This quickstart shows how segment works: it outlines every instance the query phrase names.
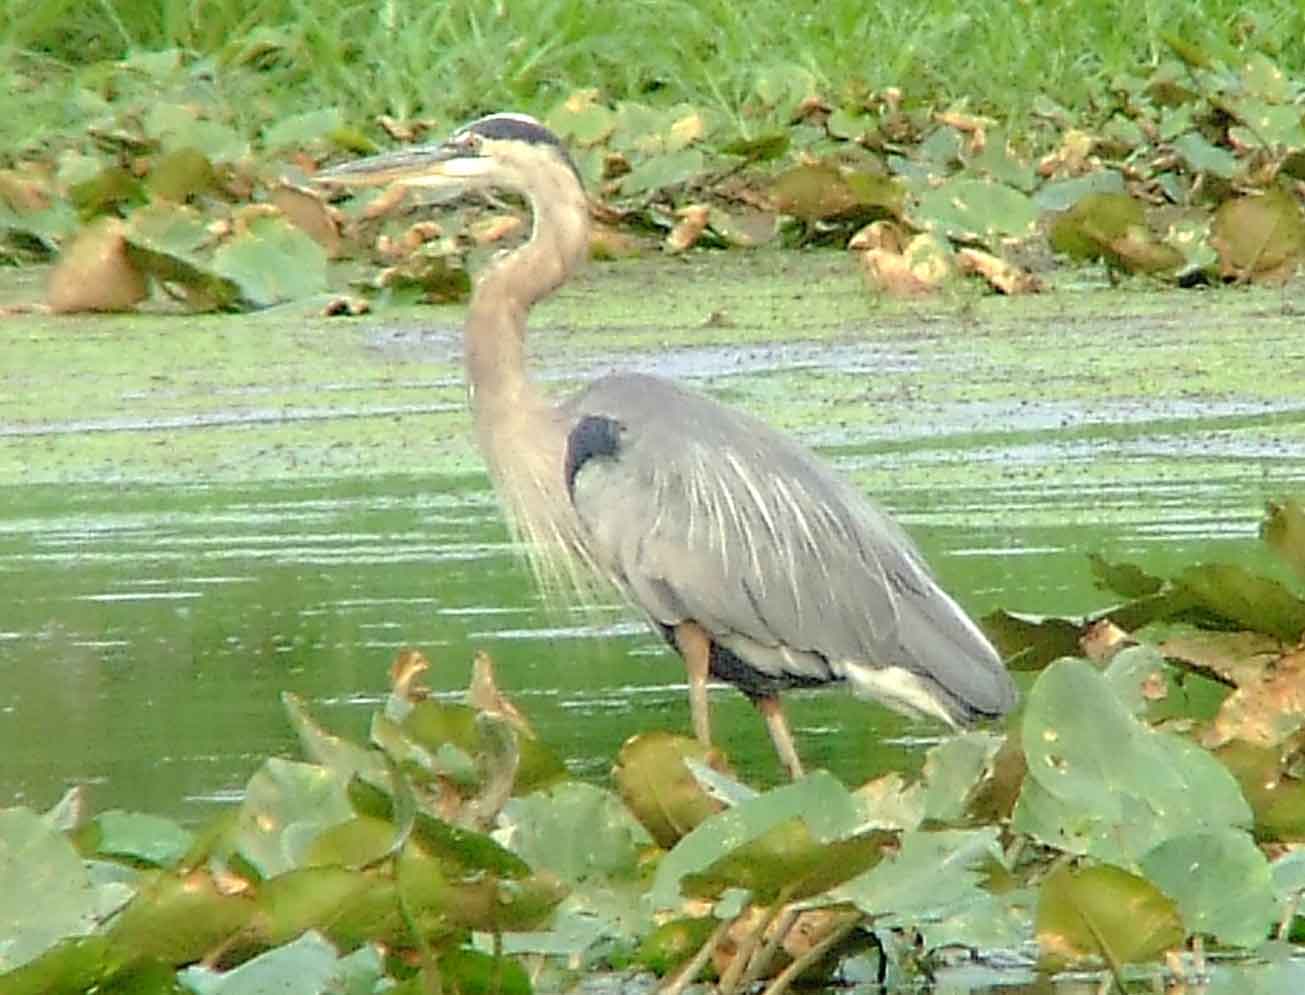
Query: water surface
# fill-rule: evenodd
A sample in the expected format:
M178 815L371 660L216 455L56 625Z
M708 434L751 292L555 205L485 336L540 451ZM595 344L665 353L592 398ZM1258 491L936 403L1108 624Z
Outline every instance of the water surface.
M682 667L623 605L545 611L505 533L468 439L457 364L456 312L281 331L276 316L197 323L190 339L165 342L149 324L96 324L92 338L68 340L71 328L0 329L5 388L0 403L0 651L0 802L49 806L70 783L91 782L94 805L173 813L191 822L235 798L265 755L297 753L277 699L283 689L298 692L329 727L362 736L398 649L415 645L432 659L431 686L455 696L464 686L475 649L491 652L503 686L579 776L602 781L622 740L648 727L688 730ZM796 322L808 285L790 263L748 263L708 301L687 283L681 316L723 299L740 317L725 328L682 318L672 327L610 308L646 271L594 272L541 316L539 367L558 388L621 364L674 376L757 412L806 439L897 515L920 542L946 585L972 610L1083 612L1109 603L1092 585L1085 554L1131 559L1160 572L1215 557L1271 569L1254 535L1265 499L1305 488L1305 409L1280 380L1295 347L1289 317L1252 298L1233 298L1232 313L1202 316L1128 296L1113 299L1145 315L1110 313L1098 297L1083 297L1077 316L1004 310L989 302L952 313L877 313L862 302ZM804 758L856 784L889 769L911 769L937 727L912 724L836 691L789 695L789 710ZM718 738L745 775L766 783L779 776L763 727L740 694L722 688L712 696ZM40 394L75 381L81 396ZM760 266L766 295L748 288Z

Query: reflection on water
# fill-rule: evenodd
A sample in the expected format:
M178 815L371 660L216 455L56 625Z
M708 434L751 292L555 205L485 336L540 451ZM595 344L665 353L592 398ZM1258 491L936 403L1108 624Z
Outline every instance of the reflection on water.
M216 804L231 802L264 755L297 752L278 702L283 689L305 697L328 726L360 737L385 688L388 663L399 648L420 646L435 663L428 680L437 691L456 694L465 683L474 649L490 650L504 686L579 776L601 780L622 740L650 726L687 730L687 706L679 662L620 605L545 612L507 541L483 478L403 478L229 487L10 488L0 505L0 585L4 591L0 633L0 804L50 805L71 782L91 782L95 806L137 808L199 819ZM1036 489L1023 472L1005 486L907 486L882 497L920 540L945 583L976 613L1000 606L1036 611L1081 611L1105 603L1091 585L1083 555L1097 550L1166 570L1209 556L1263 562L1253 534L1268 483L1241 464L1188 480L1179 472L1089 487ZM851 782L918 763L920 738L936 733L834 692L790 695L790 715L809 766L826 766ZM745 775L771 781L779 775L762 726L740 694L722 688L713 698L719 738ZM854 475L875 462L874 455L852 448L828 452ZM1015 462L1037 457L1014 445L1000 457ZM946 454L927 450L912 455L921 466ZM965 459L997 459L997 454L966 451Z

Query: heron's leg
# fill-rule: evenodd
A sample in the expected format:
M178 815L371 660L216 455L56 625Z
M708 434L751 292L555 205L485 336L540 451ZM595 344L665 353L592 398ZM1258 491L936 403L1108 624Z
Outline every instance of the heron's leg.
M758 696L752 701L763 717L778 755L794 781L803 777L803 768L777 694Z
M706 747L711 747L710 724L706 684L709 670L711 641L708 635L699 625L691 621L679 624L673 629L675 642L686 666L692 722L696 737Z

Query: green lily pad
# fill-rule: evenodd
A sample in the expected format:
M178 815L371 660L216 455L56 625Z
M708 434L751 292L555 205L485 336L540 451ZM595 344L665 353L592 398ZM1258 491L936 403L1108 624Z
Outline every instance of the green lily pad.
M799 818L805 823L804 830L815 845L851 839L860 829L860 805L841 783L826 772L818 771L792 784L774 789L756 798L715 814L704 820L678 842L659 864L649 895L655 908L677 907L682 882L687 876L702 873L743 846L758 840L780 825ZM780 832L797 838L799 830L785 829Z
M109 939L101 934L66 938L56 943L37 956L11 971L5 963L0 963L0 989L7 995L47 995L58 992L88 992L112 978L125 958Z
M1278 906L1268 861L1246 832L1226 830L1215 833L1187 834L1168 839L1142 858L1141 867L1147 878L1176 902L1188 932L1209 935L1229 946L1255 947L1265 939L1278 916Z
M721 146L721 152L727 155L739 156L749 161L766 161L779 158L787 152L791 143L791 137L787 130L769 132L749 137L740 137Z
M1297 499L1291 498L1280 502L1270 502L1260 529L1261 537L1274 552L1301 577L1305 579L1305 506Z
M1077 654L1086 622L1053 616L1045 616L997 610L980 619L981 627L1001 653L1010 669L1018 671L1030 671L1039 670L1056 660Z
M1088 558L1092 572L1099 586L1128 599L1150 596L1159 593L1164 586L1164 580L1148 573L1133 564L1123 563L1110 563L1097 554L1089 554Z
M376 876L350 868L322 866L297 869L268 880L257 891L252 927L262 942L274 946L289 942L311 928L328 930L345 909L356 909L379 891L385 890L389 898L387 883Z
M165 964L176 966L196 961L224 944L247 927L255 911L255 904L245 895L222 893L209 873L195 870L183 876L158 871L143 877L135 897L113 921L107 935L118 946L136 956L153 958Z
M1185 261L1182 253L1158 240L1148 227L1142 204L1128 195L1120 193L1092 193L1078 201L1070 210L1058 216L1051 225L1049 237L1053 249L1079 259L1104 259L1110 264L1132 272L1157 273L1175 269Z
M153 164L146 182L151 199L180 203L214 188L217 180L216 173L210 160L195 148L188 146L167 152Z
M594 90L575 93L566 98L550 112L546 119L548 126L560 137L585 147L601 144L612 134L617 125L617 113L599 101L598 92Z
M927 752L922 772L924 817L935 822L955 822L964 818L970 801L986 776L991 773L993 760L1004 741L1004 737L982 732L972 732L949 739Z
M239 810L232 847L264 877L269 878L305 864L307 852L317 836L325 829L352 819L354 815L347 792L347 782L331 768L288 761L272 756L251 778L246 787L245 798Z
M188 147L197 150L214 163L231 162L249 155L249 143L229 127L214 121L201 119L191 105L158 102L153 104L144 119L143 126L146 136L158 142L166 152Z
M1300 108L1293 103L1279 104L1257 99L1244 99L1232 103L1233 111L1244 125L1230 129L1230 136L1248 147L1268 149L1272 151L1297 150L1305 147L1305 135Z
M904 199L904 190L895 178L861 170L851 170L833 162L797 165L778 176L771 186L770 197L780 212L809 223L821 220L860 215L896 216L900 213Z
M327 139L345 123L339 107L317 109L285 117L265 129L261 138L265 149L299 148Z
M95 925L96 900L81 859L65 835L27 808L0 809L0 975L32 960L61 939L88 933Z
M370 816L359 816L327 827L317 834L303 854L302 864L309 867L330 866L361 868L374 864L396 849L396 828L389 820Z
M1027 695L1021 735L1029 770L1012 817L1012 829L1030 834L1046 844L1071 853L1086 853L1127 868L1167 838L1187 833L1249 827L1253 816L1235 780L1210 754L1181 737L1151 729L1132 715L1104 675L1084 660L1065 659L1048 666Z
M214 255L211 268L217 275L234 283L239 289L241 299L256 307L267 306L326 291L326 253L318 243L301 230L280 217L253 216L243 231L221 246Z
M281 698L284 709L306 755L311 762L332 768L345 780L357 775L374 783L387 784L389 775L388 769L378 752L361 746L328 731L318 724L301 698L290 692L283 692Z
M1305 785L1284 770L1280 750L1240 741L1233 741L1217 749L1215 756L1235 777L1254 813L1254 832L1257 839L1290 842L1305 841Z
M623 195L631 196L678 187L699 177L705 166L704 152L695 147L687 147L676 151L652 155L639 163L620 180Z
M1145 879L1113 866L1097 866L1077 872L1063 866L1046 878L1039 892L1036 930L1043 963L1054 969L1088 960L1103 960L1116 970L1122 965L1150 960L1181 944L1186 936L1176 904Z
M941 232L951 238L993 247L1003 238L1025 238L1034 234L1039 216L1038 208L1027 195L1006 185L989 181L970 179L954 179L922 194L915 208L908 212L908 219L919 226Z
M771 904L782 896L785 901L810 899L848 881L880 863L886 845L896 840L896 834L880 830L865 830L840 839L818 841L802 817L793 816L772 827L760 836L737 847L701 871L684 875L679 886L686 896L697 898L718 898L733 888L743 890L762 904Z
M613 773L619 792L629 810L660 847L668 849L721 807L701 785L686 765L687 760L708 761L709 751L696 740L661 731L636 735L625 742L619 752Z
M1215 213L1210 240L1219 255L1220 269L1225 276L1240 279L1281 279L1294 272L1305 252L1305 221L1294 197L1275 187L1260 194L1235 198L1222 204Z
M1243 628L1264 633L1293 644L1305 633L1305 602L1277 581L1259 576L1236 564L1212 563L1187 568L1175 580L1192 598L1199 608Z
M568 782L509 802L503 811L500 822L509 832L514 851L534 868L547 868L573 887L588 881L610 882L614 879L630 879L636 876L641 853L653 843L648 834L614 794L595 786L578 782Z
M223 309L233 306L239 295L238 285L214 272L201 252L213 241L205 219L193 209L157 202L133 212L124 234L129 259L142 271L158 281L181 290L195 310Z
M1234 177L1239 171L1239 164L1235 157L1225 149L1213 145L1198 132L1192 131L1181 136L1173 142L1174 149L1186 162L1189 168L1195 172L1203 172L1226 179Z
M887 926L909 926L942 921L976 903L986 903L986 893L982 888L989 866L1001 866L1003 855L995 826L972 830L914 831L903 834L899 852L856 879L834 891L830 898L848 901Z
M309 932L292 942L262 954L229 971L219 973L203 965L188 968L178 974L180 982L198 995L265 995L271 991L282 995L315 995L326 990L336 974L338 956L334 947L317 932Z
M698 951L719 924L713 916L702 917L679 917L664 923L643 939L635 956L635 961L661 977L676 969Z
M521 965L513 959L493 956L473 949L459 948L444 953L439 960L440 977L447 990L463 995L530 995L533 990L529 976Z
M129 858L142 863L164 868L174 866L189 851L194 842L194 836L169 819L141 813L130 813L114 810L100 814L92 821L95 828L94 852L105 855Z

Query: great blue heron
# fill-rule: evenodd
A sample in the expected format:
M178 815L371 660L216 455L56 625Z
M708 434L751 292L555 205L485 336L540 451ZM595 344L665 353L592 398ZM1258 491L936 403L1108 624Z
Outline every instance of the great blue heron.
M557 136L528 116L496 113L468 124L441 143L350 162L317 174L326 183L517 191L529 201L535 221L528 243L495 259L478 277L465 327L465 362L476 435L509 519L544 573L581 565L612 581L678 651L686 664L693 729L699 741L711 745L706 683L710 676L737 686L762 713L777 751L794 779L803 771L777 697L782 690L840 683L898 709L935 717L953 725L1006 713L1017 700L1014 685L989 641L937 583L903 530L807 449L757 419L663 379L629 372L606 375L559 404L549 400L527 376L523 347L530 307L560 286L587 257L590 231L588 203L579 173Z

